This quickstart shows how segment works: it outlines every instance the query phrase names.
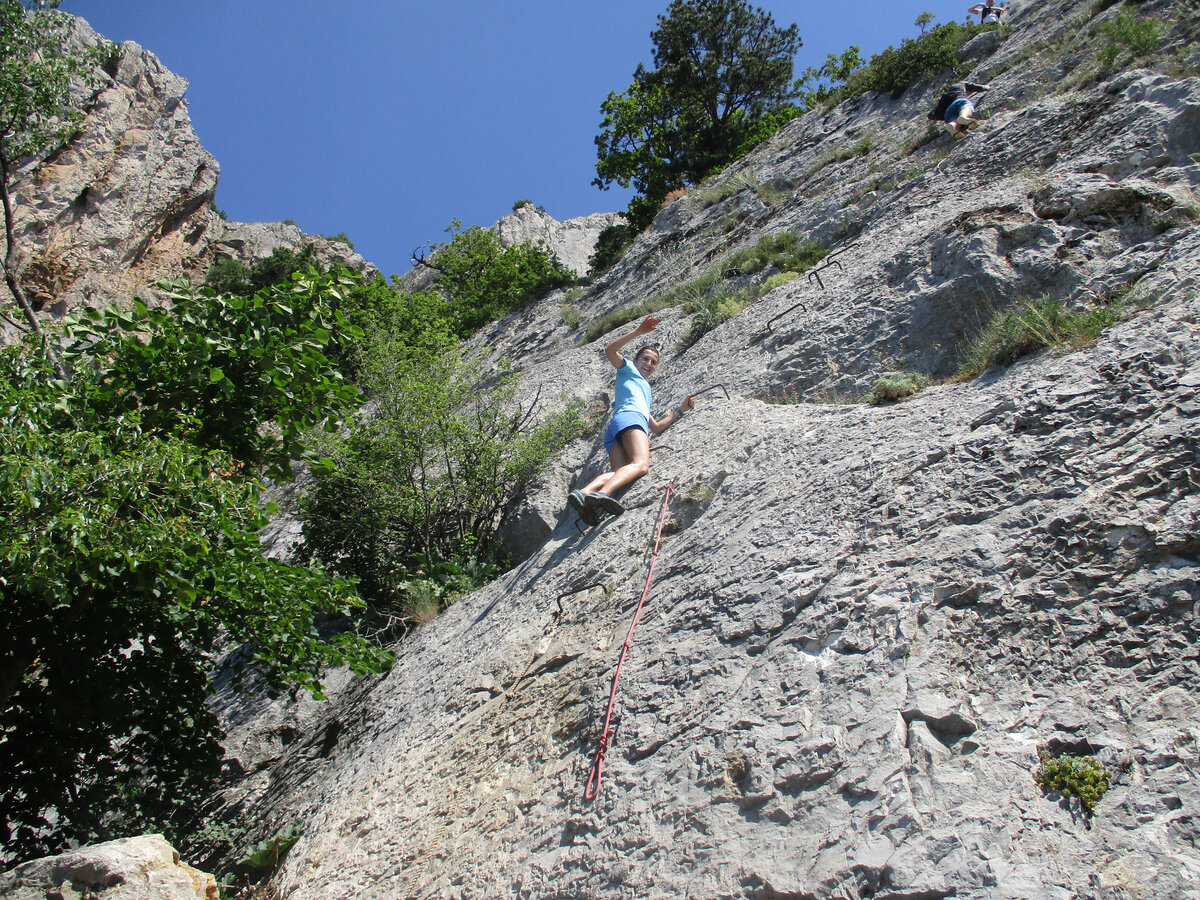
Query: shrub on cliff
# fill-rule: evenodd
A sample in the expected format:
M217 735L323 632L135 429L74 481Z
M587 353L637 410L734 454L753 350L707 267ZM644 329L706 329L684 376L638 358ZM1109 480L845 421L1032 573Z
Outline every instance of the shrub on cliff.
M494 232L475 226L455 234L448 243L436 249L431 264L437 271L436 283L449 295L448 314L456 334L465 338L490 322L522 307L553 289L573 282L576 274L563 266L553 254L529 242L504 247ZM456 230L459 223L455 222L451 227Z
M582 432L582 418L572 403L535 425L530 421L534 412L515 405L516 378L508 368L491 377L459 344L433 341L412 342L394 333L380 331L369 335L357 351L360 381L370 398L369 411L342 435L329 437L322 448L327 459L313 469L313 483L302 504L307 552L338 574L357 579L361 594L378 607L408 616L413 612L408 601L413 581L434 582L435 594L467 568L489 561L500 516L563 446Z
M157 830L179 839L210 792L220 756L218 725L206 705L212 657L226 648L245 644L247 659L271 685L320 691L320 678L327 665L348 665L358 673L382 669L389 657L350 632L323 640L314 629L317 616L345 616L361 605L351 586L312 567L292 567L264 557L257 532L267 523L256 466L267 463L284 472L289 458L303 451L301 431L357 399L357 392L336 377L323 350L339 320L329 306L339 284L326 278L241 298L195 294L176 285L172 309L93 312L70 324L62 358L74 367L71 381L60 379L45 358L26 346L0 353L0 591L6 609L0 623L0 766L7 776L0 790L0 829L6 863L117 835Z
M970 25L951 22L934 27L917 38L903 40L899 47L889 47L872 57L868 65L860 66L857 56L857 48L852 47L846 52L856 51L840 71L845 83L816 97L820 102L835 103L869 90L888 94L894 99L898 98L910 87L923 79L946 79L947 73L956 79L964 68L957 56L959 49L978 33L1001 27L994 24Z
M247 296L265 288L287 281L293 274L317 267L314 244L308 243L298 253L286 247L278 247L266 258L247 268L240 260L229 258L219 259L210 267L204 283L216 293Z
M1007 365L1022 357L1047 347L1066 344L1072 347L1082 346L1095 340L1103 329L1119 321L1125 313L1119 303L1111 303L1083 312L1069 310L1056 300L1028 301L1010 311L997 314L985 327L979 336L963 353L958 378L971 378L993 365Z

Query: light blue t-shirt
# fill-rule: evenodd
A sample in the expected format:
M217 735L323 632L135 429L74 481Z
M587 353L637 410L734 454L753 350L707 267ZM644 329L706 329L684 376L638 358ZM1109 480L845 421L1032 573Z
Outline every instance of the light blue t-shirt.
M624 364L617 372L615 389L614 418L623 412L637 412L649 421L651 408L651 386L631 361L624 359Z

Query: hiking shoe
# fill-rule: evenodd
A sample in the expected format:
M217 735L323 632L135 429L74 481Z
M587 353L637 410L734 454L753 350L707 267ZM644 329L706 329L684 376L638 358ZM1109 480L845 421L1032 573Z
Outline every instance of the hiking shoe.
M599 519L595 509L588 505L587 500L582 492L578 490L571 490L568 496L568 503L576 512L581 520L588 525L593 527L599 524Z
M953 136L955 140L960 140L966 137L966 131L960 128L960 129L954 132Z
M977 119L970 119L966 127L973 131L982 125L982 121Z
M586 495L586 500L589 506L600 509L615 517L619 516L624 512L624 508L621 503L611 496L602 492L593 492Z

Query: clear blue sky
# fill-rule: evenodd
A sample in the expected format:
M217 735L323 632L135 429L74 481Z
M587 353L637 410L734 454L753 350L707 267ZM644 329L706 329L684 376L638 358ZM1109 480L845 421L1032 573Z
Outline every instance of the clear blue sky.
M65 0L61 8L81 16L110 41L132 40L155 53L169 69L189 79L188 104L195 131L222 168L216 203L235 221L293 220L309 234L347 234L361 253L387 274L406 272L413 248L443 239L451 218L486 226L528 198L559 219L624 208L629 195L618 188L602 191L592 185L600 105L610 91L624 91L638 62L651 63L650 33L670 0L361 0L349 3L309 0ZM866 57L919 32L914 19L925 10L938 22L965 21L969 0L822 0L759 3L783 26L796 21L804 45L796 58L796 74L855 43Z

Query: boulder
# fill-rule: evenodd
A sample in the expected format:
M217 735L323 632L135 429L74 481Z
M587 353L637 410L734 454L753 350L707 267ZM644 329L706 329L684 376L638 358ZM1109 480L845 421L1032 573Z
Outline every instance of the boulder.
M219 900L219 890L214 878L181 862L179 855L162 836L152 834L107 842L24 863L0 875L0 897L4 900Z

